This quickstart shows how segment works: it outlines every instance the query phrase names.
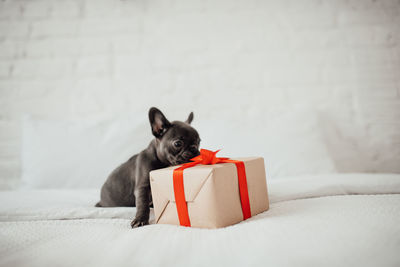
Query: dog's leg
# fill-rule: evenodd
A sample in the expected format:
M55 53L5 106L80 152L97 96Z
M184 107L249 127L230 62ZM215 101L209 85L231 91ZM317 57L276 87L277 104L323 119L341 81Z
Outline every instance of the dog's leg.
M135 218L131 223L131 227L134 228L142 226L149 224L149 220L150 206L149 208L150 201L149 197L150 185L143 185L136 188L135 189L135 193L134 191L135 197L137 210Z

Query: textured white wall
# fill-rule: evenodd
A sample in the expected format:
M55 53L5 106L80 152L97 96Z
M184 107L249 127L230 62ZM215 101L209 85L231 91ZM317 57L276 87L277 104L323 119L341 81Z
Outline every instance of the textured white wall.
M137 114L145 119L149 106L157 106L172 118L184 118L191 109L195 111L195 120L217 119L246 121L251 125L259 125L281 112L301 105L318 109L329 150L340 171L365 171L400 172L400 1L364 1L280 0L270 1L240 0L236 1L146 1L64 0L7 1L0 1L0 175L3 183L20 176L20 156L21 116L26 113L53 118L77 118L107 114L116 116L127 113Z

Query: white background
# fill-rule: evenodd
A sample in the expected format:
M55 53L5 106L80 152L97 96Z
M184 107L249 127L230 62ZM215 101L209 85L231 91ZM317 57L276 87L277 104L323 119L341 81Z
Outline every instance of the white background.
M296 1L220 1L148 1L144 0L132 1L73 0L69 1L38 0L34 1L0 1L0 177L2 185L18 180L21 172L21 121L24 114L31 114L40 118L69 119L133 116L147 127L142 128L150 134L147 124L147 112L150 106L157 106L171 119L185 119L191 110L195 113L194 126L198 125L201 136L209 120L215 132L224 132L232 140L238 140L238 145L255 144L263 140L251 138L252 134L283 114L297 112L298 108L305 108L317 115L327 149L339 172L400 172L400 1ZM238 124L246 126L233 128L228 126Z

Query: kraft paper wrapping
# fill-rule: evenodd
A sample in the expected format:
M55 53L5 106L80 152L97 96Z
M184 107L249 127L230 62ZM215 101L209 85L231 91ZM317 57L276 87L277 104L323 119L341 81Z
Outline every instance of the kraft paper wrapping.
M185 197L187 202L189 215L192 227L205 228L219 228L235 224L243 220L239 191L237 172L235 164L231 163L222 163L211 165L198 165L184 170L184 185ZM179 225L179 221L175 202L173 184L173 171L177 166L156 170L150 172L150 180L154 209L156 223ZM254 157L250 158L239 158L235 160L243 161L245 165L249 197L251 211L251 215L253 216L269 209L269 204L264 162L263 158L259 157Z

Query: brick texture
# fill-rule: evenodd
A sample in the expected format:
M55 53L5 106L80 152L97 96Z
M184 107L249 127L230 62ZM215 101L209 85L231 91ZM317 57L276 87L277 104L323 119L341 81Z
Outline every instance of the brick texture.
M256 0L220 1L195 0L191 1L154 1L72 0L54 1L2 0L0 4L0 188L16 186L20 172L20 153L21 119L25 112L48 118L77 118L99 114L146 113L149 106L158 106L173 118L194 109L197 119L205 120L215 116L222 120L231 117L259 124L259 118L267 119L282 111L298 106L306 106L318 109L328 148L340 172L400 172L400 0L339 0L335 1L315 0L260 1ZM243 129L238 129L237 138Z

